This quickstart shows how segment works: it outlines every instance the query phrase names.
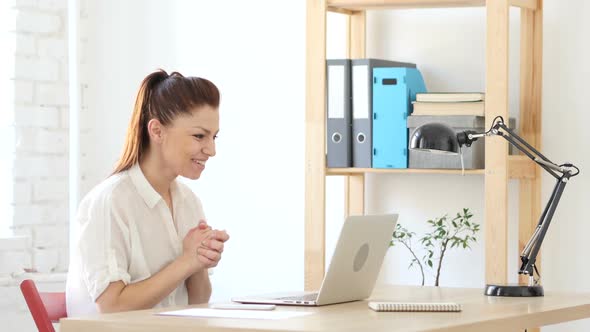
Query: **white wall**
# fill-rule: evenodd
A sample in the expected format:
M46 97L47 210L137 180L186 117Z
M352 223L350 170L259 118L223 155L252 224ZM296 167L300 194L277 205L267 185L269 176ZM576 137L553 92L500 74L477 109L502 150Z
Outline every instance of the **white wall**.
M228 3L181 1L109 1L91 2L88 7L87 46L84 52L84 73L81 79L89 84L83 95L83 102L89 105L88 110L83 111L81 121L87 130L81 148L83 152L81 167L83 182L82 194L108 174L120 151L136 91L143 77L158 67L212 80L221 90L221 123L216 157L211 160L201 179L189 183L202 200L211 226L227 229L232 238L214 275L214 299L260 291L303 288L303 240L304 102L305 2L291 1L289 15L277 15L268 13L286 13L273 1L239 2Z
M587 99L588 87L586 79L590 74L590 47L587 42L587 36L590 32L590 24L587 19L590 14L590 3L580 0L565 6L558 1L545 1L544 39L543 124L543 150L556 161L569 161L574 163L580 168L582 173L571 181L566 189L556 214L543 251L543 276L546 289L590 292L590 286L587 281L590 269L584 257L587 251L588 235L590 231L590 224L587 222L590 180L588 176L590 168L590 151L587 145L590 140L590 132L586 126L590 121L590 104ZM583 331L590 330L590 320L583 320L546 329L548 331ZM546 176L543 186L544 198L548 196L554 184L553 180Z

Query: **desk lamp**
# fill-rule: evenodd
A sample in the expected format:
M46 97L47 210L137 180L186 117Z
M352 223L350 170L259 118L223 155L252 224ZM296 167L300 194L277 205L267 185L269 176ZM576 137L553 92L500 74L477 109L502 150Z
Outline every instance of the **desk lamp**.
M416 128L411 137L409 149L427 151L437 153L445 153L458 154L462 146L470 147L473 141L485 136L501 136L531 159L555 178L557 182L545 207L533 234L520 255L521 265L518 273L529 276L528 285L486 285L485 294L489 296L529 297L544 295L543 287L539 284L540 275L535 266L536 258L566 184L570 178L579 174L579 169L571 163L566 163L559 165L552 162L506 126L502 117L498 116L494 120L491 127L487 132L479 133L472 131L463 131L456 133L449 127L441 123L429 123ZM535 279L534 272L539 277Z

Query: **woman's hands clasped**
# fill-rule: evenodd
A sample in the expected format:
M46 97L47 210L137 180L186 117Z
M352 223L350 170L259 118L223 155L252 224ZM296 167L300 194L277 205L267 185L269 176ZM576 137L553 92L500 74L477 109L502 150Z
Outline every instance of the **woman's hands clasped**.
M230 238L226 231L222 230L213 229L207 224L205 220L200 220L198 226L194 227L188 232L183 241L183 255L187 257L195 272L217 266L221 258L224 248L224 243Z

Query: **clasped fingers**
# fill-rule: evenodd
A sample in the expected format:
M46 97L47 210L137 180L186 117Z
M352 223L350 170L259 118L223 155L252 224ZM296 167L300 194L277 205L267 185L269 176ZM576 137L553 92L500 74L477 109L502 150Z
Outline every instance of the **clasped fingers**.
M229 240L229 236L225 230L212 230L210 236L210 238L215 239L222 242L225 242Z
M216 267L221 258L221 253L217 251L210 249L201 247L197 249L198 258L204 264L206 268Z
M224 242L218 240L213 238L209 238L211 239L206 239L202 241L202 247L206 247L204 248L209 249L219 252L217 253L222 253L224 249Z

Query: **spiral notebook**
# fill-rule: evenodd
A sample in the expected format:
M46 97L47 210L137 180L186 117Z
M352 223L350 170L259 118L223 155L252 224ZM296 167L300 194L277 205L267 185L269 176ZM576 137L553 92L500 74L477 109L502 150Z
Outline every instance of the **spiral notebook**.
M382 312L458 312L462 310L461 304L448 302L428 303L412 303L390 302L379 302L373 301L368 303L369 307L375 311Z

